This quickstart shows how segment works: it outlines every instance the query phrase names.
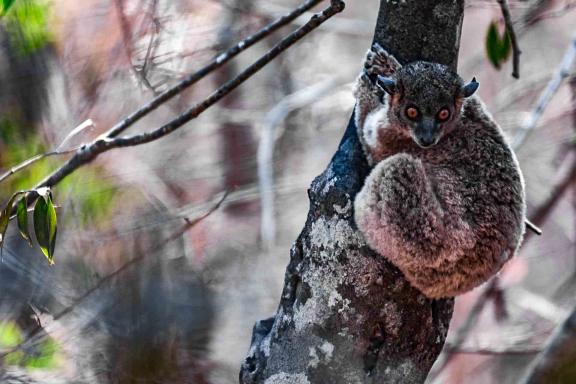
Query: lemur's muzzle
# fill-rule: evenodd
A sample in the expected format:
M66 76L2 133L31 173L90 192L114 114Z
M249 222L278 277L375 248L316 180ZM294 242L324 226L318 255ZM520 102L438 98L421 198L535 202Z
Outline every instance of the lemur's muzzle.
M429 147L437 143L440 133L440 127L438 123L432 118L427 118L425 117L418 123L415 129L414 134L415 139L418 145L424 148Z

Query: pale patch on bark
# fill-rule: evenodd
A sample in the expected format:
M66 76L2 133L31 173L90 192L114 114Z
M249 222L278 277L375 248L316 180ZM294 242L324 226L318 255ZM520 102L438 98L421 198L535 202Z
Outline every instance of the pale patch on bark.
M263 384L311 384L306 375L301 373L295 374L280 373L272 376L267 379Z
M363 241L346 220L339 219L336 215L330 219L320 218L311 225L310 235L312 251L305 246L304 253L308 254L312 252L316 253L315 259L326 263L330 268L320 271L314 268L309 269L302 275L302 282L307 284L310 288L311 297L294 313L294 322L296 329L300 331L311 325L320 324L333 313L332 308L340 306L339 310L343 311L349 308L349 300L345 301L337 290L345 280L343 268L337 267L338 263L336 256L341 248L347 245L359 243Z
M311 347L309 352L310 360L308 367L315 368L321 363L326 364L330 363L332 359L334 349L334 345L329 342L325 341L321 346L317 347Z
M349 198L348 199L346 205L343 207L339 206L341 205L334 204L333 207L335 212L342 216L347 215L350 210L352 207L352 200ZM347 194L347 197L350 197L348 196Z

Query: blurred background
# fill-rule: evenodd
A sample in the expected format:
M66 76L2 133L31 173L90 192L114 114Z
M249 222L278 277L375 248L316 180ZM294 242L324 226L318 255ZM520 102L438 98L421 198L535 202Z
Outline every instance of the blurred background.
M47 383L236 383L240 365L248 350L254 322L275 314L292 243L303 227L308 208L307 187L330 161L354 107L352 87L371 42L379 0L348 1L346 10L303 39L225 99L170 136L144 146L114 150L74 173L52 190L59 215L55 265L51 266L38 248L22 241L14 224L9 227L0 268L0 353L28 340L23 349L6 356L0 367L4 382ZM576 53L568 49L576 34L576 0L510 1L510 6L522 53L520 80L512 79L510 59L496 68L487 55L486 42L489 26L505 30L497 1L468 0L466 4L458 71L466 79L476 76L486 105L512 140L537 106L539 97L555 78L562 82L517 153L525 176L530 217L544 229L543 237L528 235L519 256L510 262L486 295L481 288L458 298L445 352L429 383L515 383L552 332L576 304L576 150L576 66L566 64ZM228 47L299 5L297 0L16 0L0 19L0 168L2 172L36 154L73 148L98 136L144 103L199 68ZM133 126L131 134L157 128L212 92L273 46L274 42L309 18L307 13ZM4 203L15 191L32 187L68 157L51 156L1 181L0 197ZM202 220L184 231L182 226L202 216ZM81 131L69 137L71 130L83 124Z

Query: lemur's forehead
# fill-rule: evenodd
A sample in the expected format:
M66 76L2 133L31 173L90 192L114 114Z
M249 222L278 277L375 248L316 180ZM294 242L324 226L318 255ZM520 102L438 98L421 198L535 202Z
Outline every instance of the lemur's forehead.
M403 67L398 71L396 75L400 90L404 98L410 100L431 105L446 103L453 101L458 94L463 84L462 79L448 67L437 63L421 62L414 62Z

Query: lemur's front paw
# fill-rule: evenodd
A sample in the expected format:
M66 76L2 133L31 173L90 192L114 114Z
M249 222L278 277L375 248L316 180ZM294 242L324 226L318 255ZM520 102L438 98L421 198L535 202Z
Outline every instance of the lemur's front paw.
M364 74L373 80L379 75L388 77L394 74L401 66L397 60L383 48L379 44L375 43L372 47L372 49L367 52L364 67Z

